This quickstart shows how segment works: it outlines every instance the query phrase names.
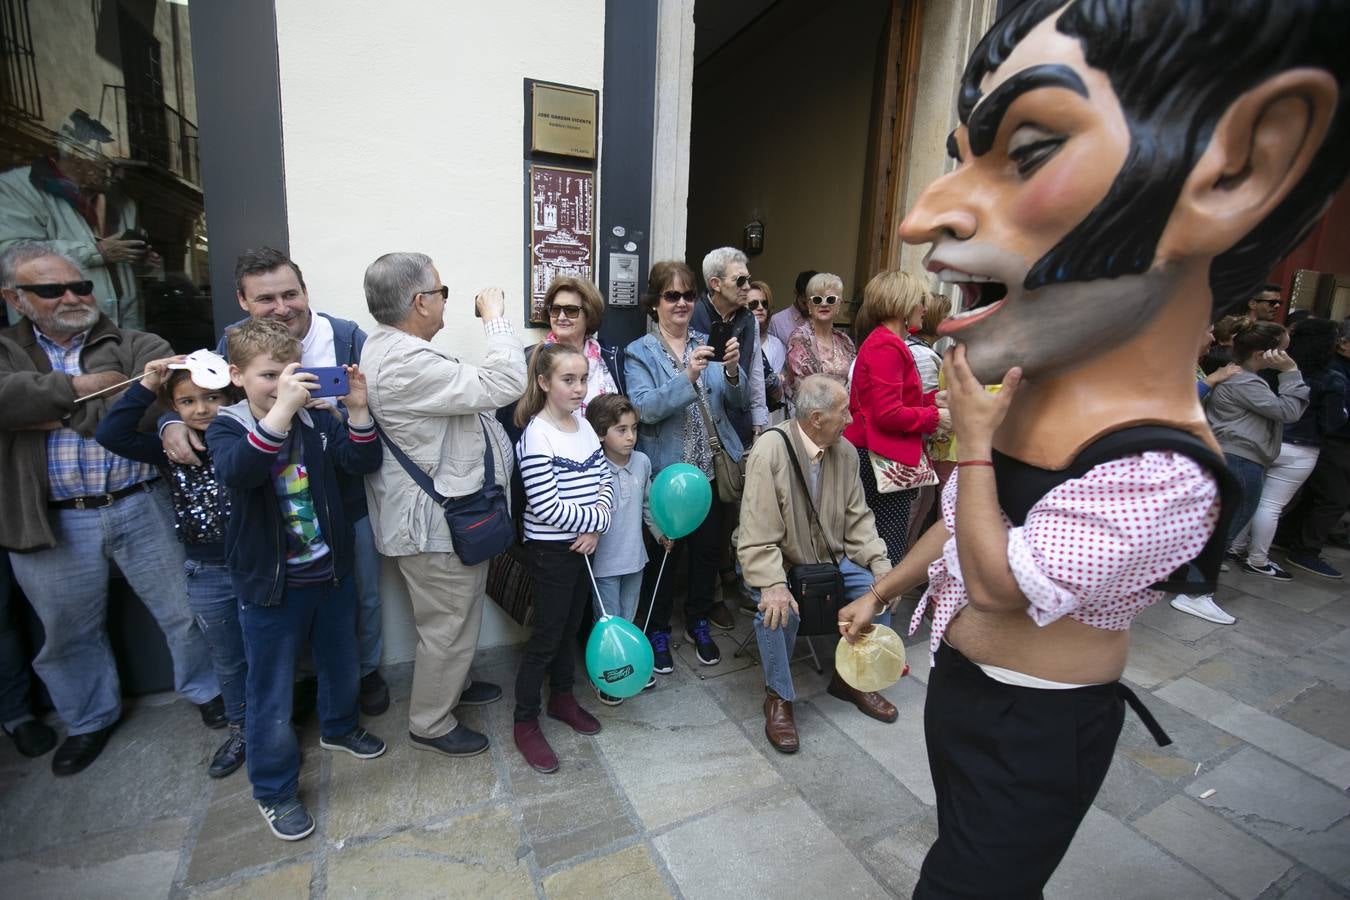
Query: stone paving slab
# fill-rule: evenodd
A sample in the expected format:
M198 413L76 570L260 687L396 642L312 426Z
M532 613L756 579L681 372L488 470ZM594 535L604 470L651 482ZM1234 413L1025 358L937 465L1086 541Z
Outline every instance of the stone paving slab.
M490 754L463 759L452 759L436 752L416 749L408 737L407 699L399 699L380 717L363 719L363 725L386 741L386 754L373 760L361 760L344 753L333 753L328 784L327 840L337 841L398 827L421 824L454 812L458 808L477 805L498 795L502 790ZM485 727L480 709L464 709L463 723L480 731Z
M1157 900L1161 898L1185 898L1189 900L1205 900L1224 897L1222 891L1116 819L1093 807L1088 813L1067 853L1045 889L1045 900L1084 900L1088 898L1110 898L1114 900Z
M905 676L897 684L880 693L898 707L900 715L895 723L884 723L864 715L852 704L825 694L813 702L834 724L839 730L858 744L886 770L894 775L919 801L930 806L936 803L923 736L923 719L922 712L926 686Z
M189 823L185 818L159 821L142 828L128 828L109 831L77 844L44 850L22 858L0 862L0 891L7 897L33 900L78 897L144 897L167 896L170 890Z
M196 707L182 700L157 704L139 703L123 717L134 717L135 728L116 728L100 757L79 776L58 778L50 772L51 754L25 764L18 777L10 782L3 799L7 810L41 810L43 815L0 815L0 858L12 857L126 827L130 823L148 823L159 819L182 816L200 792L211 753L224 738L224 733L203 728Z
M1133 823L1136 829L1170 852L1187 859L1206 876L1235 897L1252 900L1278 881L1293 865L1292 861L1251 837L1194 801L1180 795L1175 795Z
M228 886L193 894L192 896L209 900L253 900L260 897L269 900L307 900L311 895L311 883L313 875L313 866L309 863L300 863L284 867Z
M548 900L662 900L673 896L666 885L647 845L637 845L617 852L583 862L542 879L542 889Z
M1252 834L1325 875L1344 888L1350 888L1350 808L1350 797L1258 750L1246 747L1189 786L1186 793L1196 797L1212 788L1216 793L1198 802Z
M333 897L396 897L400 900L451 898L527 897L534 894L533 880L524 858L527 852L509 809L504 805L473 813L438 825L404 831L379 840L349 847L330 856L327 872L327 891Z
M1344 748L1350 749L1350 692L1324 685L1319 685L1302 694L1297 700L1277 712L1279 717L1305 731L1323 738Z
M1275 717L1234 700L1229 696L1185 677L1158 691L1157 695L1199 716L1204 716L1218 727L1297 766L1343 790L1350 787L1350 752L1336 746Z
M802 799L783 789L758 792L697 821L689 822L653 839L686 900L722 900L726 898L795 897L868 898L882 896L882 888L856 860Z
M716 702L697 684L688 684L638 695L606 714L604 730L595 738L616 779L646 828L654 829L706 811L741 795L774 789L782 785L782 779L754 749L735 723L728 720Z
M1220 691L1241 702L1260 710L1269 712L1293 700L1316 683L1316 679L1288 668L1283 659L1267 655L1257 655L1244 650L1230 649L1219 653L1184 673L1191 679Z

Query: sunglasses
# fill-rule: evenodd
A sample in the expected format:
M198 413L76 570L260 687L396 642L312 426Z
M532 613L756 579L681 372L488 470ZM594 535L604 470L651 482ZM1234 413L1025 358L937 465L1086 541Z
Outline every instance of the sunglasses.
M1267 304L1274 308L1279 308L1282 304L1281 300L1262 299L1257 302Z
M812 295L810 298L811 303L818 306L822 304L832 306L836 304L839 300L839 296L831 294L826 296Z
M697 292L692 290L681 292L673 290L668 290L661 293L661 298L665 301L671 304L676 304L682 300L687 303L692 304L697 298Z
M41 298L50 300L60 298L68 291L78 296L87 296L93 294L94 287L92 281L87 280L73 282L37 284L23 284L15 285L16 289L30 292Z
M751 281L751 276L747 274L739 275L733 280L738 289L746 289L749 285Z
M751 311L755 311L761 308L768 309L769 305L767 301L758 299L751 299L747 305Z
M548 314L550 318L560 318L565 317L570 320L577 320L584 312L583 308L578 305L551 305L548 309Z
M420 291L415 295L440 295L443 301L448 300L448 295L449 291L448 286L443 285L439 288L424 291Z

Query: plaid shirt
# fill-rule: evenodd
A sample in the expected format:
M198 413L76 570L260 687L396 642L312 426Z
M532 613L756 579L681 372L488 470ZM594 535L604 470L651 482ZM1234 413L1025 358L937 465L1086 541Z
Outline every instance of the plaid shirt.
M157 473L152 466L131 461L107 451L91 437L85 438L69 427L47 433L47 468L50 500L55 501L111 493L155 477ZM35 329L37 341L46 353L54 370L73 376L81 375L80 357L87 334L78 335L68 348L60 346Z

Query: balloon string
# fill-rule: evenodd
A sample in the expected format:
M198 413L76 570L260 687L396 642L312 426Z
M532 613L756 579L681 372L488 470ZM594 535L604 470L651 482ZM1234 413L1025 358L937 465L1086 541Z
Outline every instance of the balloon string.
M645 635L647 630L654 607L656 596L664 570L665 566L670 554L669 548L667 549L661 563L649 605L648 613L642 630Z
M596 602L600 605L602 613L602 617L608 617L609 615L604 607L603 598L598 588L593 571L589 555L583 555L587 570L595 592Z

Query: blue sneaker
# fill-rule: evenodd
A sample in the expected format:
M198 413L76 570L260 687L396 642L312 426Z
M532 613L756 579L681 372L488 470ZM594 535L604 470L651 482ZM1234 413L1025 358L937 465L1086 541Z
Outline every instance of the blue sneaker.
M653 672L661 674L669 674L673 672L673 659L669 646L669 631L655 631L648 636L653 649L654 661Z
M697 656L700 663L706 666L711 666L720 663L720 650L711 637L710 624L708 618L699 618L686 628L686 636L695 643Z
M386 751L386 745L381 739L371 734L362 727L358 727L344 736L332 738L321 737L319 742L321 747L328 750L341 750L350 754L359 759L372 759L380 756Z
M1288 565L1328 579L1339 580L1343 578L1343 573L1330 565L1317 555L1287 554L1286 561Z
M293 798L271 806L259 802L258 807L273 834L278 838L287 841L297 841L309 836L315 830L315 821L299 798Z

